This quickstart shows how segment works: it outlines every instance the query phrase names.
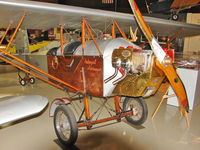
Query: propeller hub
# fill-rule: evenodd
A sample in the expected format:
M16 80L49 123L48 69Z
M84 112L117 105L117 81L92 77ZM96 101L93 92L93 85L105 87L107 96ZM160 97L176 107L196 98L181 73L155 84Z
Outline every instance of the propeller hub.
M163 63L166 68L167 67L172 64L172 60L168 55L164 58Z

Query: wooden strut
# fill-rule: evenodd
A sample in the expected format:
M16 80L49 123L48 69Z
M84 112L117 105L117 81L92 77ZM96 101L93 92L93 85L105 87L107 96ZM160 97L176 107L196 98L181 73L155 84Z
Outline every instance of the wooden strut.
M12 23L13 22L10 22L4 34L1 39L0 44L0 46L5 37L8 31L9 30Z
M181 29L178 31L171 37L169 39L166 43L166 44L161 47L167 47L168 45L168 50L170 48L169 45L173 39L174 40L183 30L184 29ZM146 41L139 46L140 48L141 46L141 48L149 42L147 41ZM155 36L158 34L153 34Z
M88 126L88 124L90 125L97 124L109 121L114 120L119 118L123 118L123 117L132 115L132 111L128 111L130 112L127 112L116 115L115 116L102 119L94 121L92 121L88 123L88 122L78 123L78 127Z
M86 120L88 121L88 125L87 128L89 129L91 127L90 122L90 117L89 106L88 99L87 95L84 95L83 102L84 100L84 106L85 110L84 108ZM86 94L86 84L85 75L84 68L82 68L82 75L83 85L84 91Z
M149 41L145 41L145 42L138 46L141 48L143 48L148 42ZM153 34L154 36L155 37L159 34L157 33Z
M168 90L169 92L170 85L169 85L166 91L161 100L154 111L152 115L152 118L153 120L158 111L160 107L164 100L168 98L175 97L176 95L175 94L169 95L168 94ZM184 109L180 107L183 107L179 100L178 100L180 112L181 113L181 117L184 116L186 120L187 127L189 128L190 126L189 120L187 112L183 110Z
M174 40L183 30L184 29L181 29L175 33L169 40L166 44L161 47L167 47L167 45L169 49L169 45L173 39Z
M132 111L127 112L123 113L125 112L121 112L119 102L119 97L117 96L114 97L115 105L116 115L111 117L106 118L94 121L91 121L91 119L89 109L88 97L86 95L83 99L84 103L85 111L84 109L85 113L86 121L82 123L78 123L78 127L81 127L86 126L88 130L89 129L91 128L93 124L97 124L113 120L117 119L118 122L120 122L122 117L128 116L132 115Z
M82 40L83 54L84 54L86 50L84 49L86 49L85 46L85 24L83 19L82 21Z
M90 29L90 28L87 23L85 19L84 18L83 16L83 24L85 25L82 25L82 39L83 37L83 33L85 36L85 32L84 27L86 26L87 29L96 47L100 55L101 57L102 55L102 54L99 47L98 46L98 45L95 39L94 38L94 37ZM85 44L85 37L84 39L84 46ZM82 41L83 43L83 38ZM85 51L85 46L84 49Z
M115 26L117 27L123 38L128 39L125 34L121 29L115 20L113 20L113 26L116 25ZM114 27L113 27L112 28L112 37L114 37L113 33L114 35Z
M112 39L116 38L115 33L115 25L113 21L112 30Z
M6 47L5 51L7 51L10 45L18 30L20 26L23 21L26 14L25 15L25 11L24 14L20 20L12 36L11 37L10 41L9 42Z
M120 112L119 98L119 96L114 96L115 104L116 113L119 114Z
M60 40L61 52L64 57L63 43L63 25L60 25Z
M85 112L86 120L90 120L90 115L89 108L88 97L86 95L83 99L85 108Z
M166 91L158 105L154 111L152 115L152 119L154 119L154 118L157 113L157 112L159 109L161 105L166 98L170 98L176 96L175 94L171 95L168 95L168 90L169 92L170 85L168 85L168 87Z

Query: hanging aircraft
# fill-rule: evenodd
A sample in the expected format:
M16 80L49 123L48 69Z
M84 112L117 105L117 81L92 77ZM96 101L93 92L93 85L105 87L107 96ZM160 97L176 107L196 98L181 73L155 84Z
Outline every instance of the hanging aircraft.
M147 7L147 11L150 13L169 12L171 13L171 19L176 21L177 19L178 21L179 17L178 13L181 11L192 8L193 7L200 5L200 0L158 0L157 2L153 2L151 3L146 0L145 1Z
M192 36L200 34L200 26L149 17L143 17L140 12L134 0L129 0L134 15L93 9L46 3L27 1L0 0L0 23L1 27L16 28L5 50L0 49L0 59L66 92L70 92L76 93L68 97L57 98L51 102L50 111L50 116L54 116L54 128L60 142L65 145L71 145L76 142L78 135L78 127L84 127L90 129L97 124L113 120L121 121L124 116L130 124L139 125L145 122L148 113L148 109L144 99L155 94L164 79L168 79L176 94L179 99L181 113L186 117L187 124L189 124L187 116L188 108L188 102L186 93L183 85L172 64L172 60L163 50L158 43L153 34L173 36L178 30L178 36ZM36 66L30 61L25 61L21 59L21 55L13 55L7 52L8 49L18 30L23 29L47 29L59 26L60 30L60 47L51 49L42 61L47 63L47 71L42 70L40 66ZM130 25L133 29L137 29L137 23L148 40L152 50L143 50L138 46L133 43L126 37L126 33L129 33ZM81 40L63 44L63 28L72 29L81 29ZM98 119L93 117L100 111L101 114L101 107L108 107L107 104L109 98L114 98L114 109L110 109L114 114L109 117ZM104 103L92 114L91 114L88 102L91 96L104 98ZM105 33L112 33L112 39L95 38L92 28L98 29ZM74 115L70 107L77 101L83 102L84 106L79 115ZM124 97L123 106L120 106L120 97ZM116 33L120 33L123 38L115 38ZM0 119L7 118L6 112ZM25 115L29 116L24 111ZM23 56L28 58L30 56ZM35 107L30 105L33 109Z

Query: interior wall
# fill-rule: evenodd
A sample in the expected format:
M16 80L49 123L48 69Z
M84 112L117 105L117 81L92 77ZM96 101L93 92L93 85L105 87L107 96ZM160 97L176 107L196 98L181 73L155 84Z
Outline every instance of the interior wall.
M191 52L199 53L200 55L200 36L195 36L193 37L189 37L185 38L184 45L184 53ZM187 23L198 24L200 25L200 13L188 13L187 15L187 19L186 21Z

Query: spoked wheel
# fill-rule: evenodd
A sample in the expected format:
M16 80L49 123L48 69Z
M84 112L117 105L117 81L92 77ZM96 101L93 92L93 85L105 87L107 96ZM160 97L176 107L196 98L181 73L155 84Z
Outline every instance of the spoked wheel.
M33 84L35 83L35 80L32 76L30 79L30 83Z
M78 129L76 120L74 115L69 107L65 105L61 105L63 106L58 106L55 111L54 116L54 126L56 134L59 140L63 145L67 145L68 146L72 145L76 142L78 135Z
M132 110L133 115L127 116L125 117L128 122L134 125L140 125L146 121L148 113L148 109L146 103L142 98L142 97L133 98L131 97L126 97L123 104L123 111L128 111Z
M22 86L25 86L26 85L26 81L23 79L22 79L19 81Z

